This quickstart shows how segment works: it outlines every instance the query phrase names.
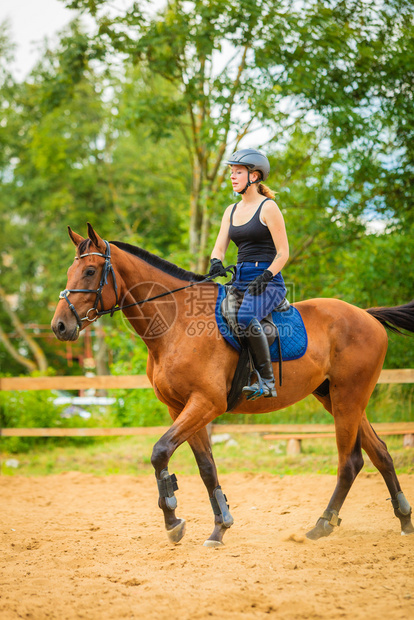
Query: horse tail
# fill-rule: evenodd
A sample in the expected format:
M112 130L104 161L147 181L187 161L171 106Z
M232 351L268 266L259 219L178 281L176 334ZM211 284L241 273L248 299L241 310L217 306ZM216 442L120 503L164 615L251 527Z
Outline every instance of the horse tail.
M414 333L414 299L410 302L403 305L392 307L386 307L372 308L365 310L380 322L386 328L395 333L406 335L400 330L402 329Z

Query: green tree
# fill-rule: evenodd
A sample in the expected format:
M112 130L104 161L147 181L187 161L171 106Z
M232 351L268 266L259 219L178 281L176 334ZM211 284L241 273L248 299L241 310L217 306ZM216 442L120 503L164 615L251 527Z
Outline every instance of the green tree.
M190 180L187 172L186 152L173 136L163 138L155 145L148 132L130 132L127 91L139 97L138 83L134 75L121 79L93 63L78 23L74 22L62 36L56 50L47 49L36 68L25 82L17 84L7 72L8 55L12 51L5 32L3 38L1 103L4 113L0 130L0 141L3 147L0 159L0 242L1 246L0 333L2 369L24 367L30 371L37 369L43 371L56 359L53 350L44 342L42 348L25 327L29 323L49 324L58 293L65 285L65 272L74 254L70 243L62 244L66 223L83 233L89 219L105 238L119 237L125 241L138 243L145 240L146 247L166 256L180 247L183 233L184 203L174 197L187 194ZM10 357L17 364L10 368Z
M4 28L0 34L0 63L2 120L0 127L0 229L1 259L0 340L0 361L9 369L12 341L6 339L23 321L48 323L74 250L61 240L66 222L81 233L88 219L104 237L138 243L183 265L195 264L202 272L224 209L231 199L223 163L226 153L259 128L273 167L269 184L278 190L277 202L285 212L292 254L285 276L296 285L295 299L318 295L339 296L358 305L394 304L404 301L410 276L393 279L393 294L378 300L378 282L391 277L388 260L369 261L369 252L388 251L405 261L399 246L412 247L413 200L411 179L413 158L411 89L412 75L413 19L407 3L398 0L379 7L373 2L304 2L300 9L286 2L241 0L237 3L206 0L170 2L159 14L146 14L136 5L116 18L106 15L110 3L78 1L68 4L92 12L99 27L95 37L87 36L77 20L62 34L55 50L46 49L37 67L25 82L17 85L7 69L12 48ZM22 330L14 348L16 364L41 367ZM366 237L367 221L381 217L390 224L385 235ZM45 346L49 364L55 354ZM189 237L191 252L182 250Z
M324 150L336 151L355 145L378 165L376 157L397 131L405 148L410 134L402 125L412 122L412 106L406 106L400 93L409 91L413 71L402 62L413 49L413 23L411 2L397 0L381 5L374 0L362 3L347 1L334 3L330 0L306 1L296 5L284 0L237 1L217 0L169 1L156 15L134 2L123 14L111 15L110 3L99 0L66 0L66 6L88 12L95 18L98 28L90 48L109 59L115 53L143 67L148 85L155 75L174 88L171 96L155 95L146 102L139 100L136 106L136 122L151 128L154 137L159 137L174 127L180 128L187 145L192 173L189 215L190 219L189 242L190 255L198 257L197 265L200 272L206 269L212 221L224 179L221 165L229 147L236 149L243 138L259 129L267 129L269 148L275 141L286 142L298 124L317 127L320 138L325 140ZM404 120L399 119L399 107L404 106Z

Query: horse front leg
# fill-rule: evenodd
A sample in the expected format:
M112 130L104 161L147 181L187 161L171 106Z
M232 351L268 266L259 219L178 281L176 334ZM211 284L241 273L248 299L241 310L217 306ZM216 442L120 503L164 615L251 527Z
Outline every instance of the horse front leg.
M177 480L174 474L170 475L168 471L168 464L171 457L177 448L219 415L224 412L217 407L211 406L211 402L200 395L194 395L179 414L168 431L158 440L153 449L151 461L155 471L159 493L158 505L163 511L166 529L169 540L174 543L178 543L185 534L185 520L176 517L177 500L174 493L178 488Z
M173 543L178 543L183 538L186 528L186 520L176 517L175 510L177 507L177 500L175 496L175 491L179 489L175 474L169 474L168 469L168 465L169 457L166 462L162 460L163 456L162 452L159 448L159 444L165 435L154 445L151 461L155 471L159 495L158 502L159 508L163 511L165 526L169 540ZM182 409L169 406L168 410L173 421L176 420Z
M217 471L212 452L210 439L206 428L203 428L190 438L188 442L193 452L199 468L200 475L207 489L214 516L214 530L208 539L204 542L204 546L211 547L219 547L223 545L223 537L226 531L230 528L234 521L232 516L229 511L229 507L227 503L227 499L222 490L218 480Z

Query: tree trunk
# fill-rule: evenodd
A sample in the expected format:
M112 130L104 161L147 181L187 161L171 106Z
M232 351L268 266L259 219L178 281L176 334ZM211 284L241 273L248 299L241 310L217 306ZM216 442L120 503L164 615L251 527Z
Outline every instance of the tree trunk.
M106 375L110 374L108 364L108 352L104 336L104 331L102 326L95 325L95 345L94 350L96 346L96 348L94 356L96 367L95 366L96 375ZM106 396L108 391L104 389L100 389L96 391L96 396Z
M108 358L107 354L108 352L104 336L104 332L101 326L96 326L95 334L97 349L95 355L94 354L96 365L96 375L109 375Z
M9 338L7 334L3 330L0 325L0 343L1 341L8 352L15 360L26 368L30 372L36 371L37 367L35 363L31 360L25 357L19 353L11 343Z
M190 220L189 241L189 245L191 260L191 269L195 270L197 267L197 259L199 252L200 236L200 232L202 221L202 208L200 203L203 174L197 154L194 158L192 188L190 202Z
M16 312L12 308L8 300L4 289L0 287L0 300L5 310L9 316L18 334L25 342L33 354L36 361L37 368L41 373L46 373L48 368L47 359L42 349L32 337L28 334L18 316Z
M208 196L204 201L202 212L202 220L200 238L198 252L197 271L201 273L208 273L209 258L212 248L209 248L209 238L211 226L210 204L212 200L212 196Z

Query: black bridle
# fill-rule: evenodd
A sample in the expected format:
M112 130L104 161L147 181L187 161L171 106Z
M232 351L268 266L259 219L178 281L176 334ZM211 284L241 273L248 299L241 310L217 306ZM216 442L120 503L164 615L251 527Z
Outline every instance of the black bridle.
M106 249L106 253L93 252L82 254L74 260L79 260L87 256L96 255L104 258L105 262L102 269L100 281L98 289L66 289L60 292L59 299L65 299L76 318L79 330L82 326L82 321L88 321L93 322L101 315L110 313L112 317L115 311L120 309L118 297L118 289L115 274L111 262L111 256L109 243L105 240ZM74 306L69 300L68 295L71 293L95 293L96 297L94 305L88 310L83 318L80 318ZM115 305L109 310L104 310L103 307L102 295L103 287L107 284L109 273L112 277L116 301ZM97 310L100 303L102 310ZM90 315L91 311L95 314L91 317Z
M212 281L216 276L207 276L202 280L193 282L185 286L174 289L140 301L131 303L123 306L119 306L118 290L115 273L111 261L110 245L105 239L106 253L94 252L86 253L74 258L79 260L87 256L96 255L104 258L105 262L102 269L100 281L98 289L66 289L60 292L59 299L64 299L73 313L77 321L78 331L82 328L82 323L85 321L93 322L101 316L108 314L112 317L116 311L123 310L135 306L140 305L202 283ZM71 293L95 293L96 297L94 305L88 310L83 318L80 318L74 306L69 300L68 295ZM108 282L108 277L111 273L116 300L112 308L105 310L103 307L102 292L104 287ZM235 267L231 265L225 269L233 274ZM100 303L101 310L97 309ZM91 318L89 314L94 313Z

